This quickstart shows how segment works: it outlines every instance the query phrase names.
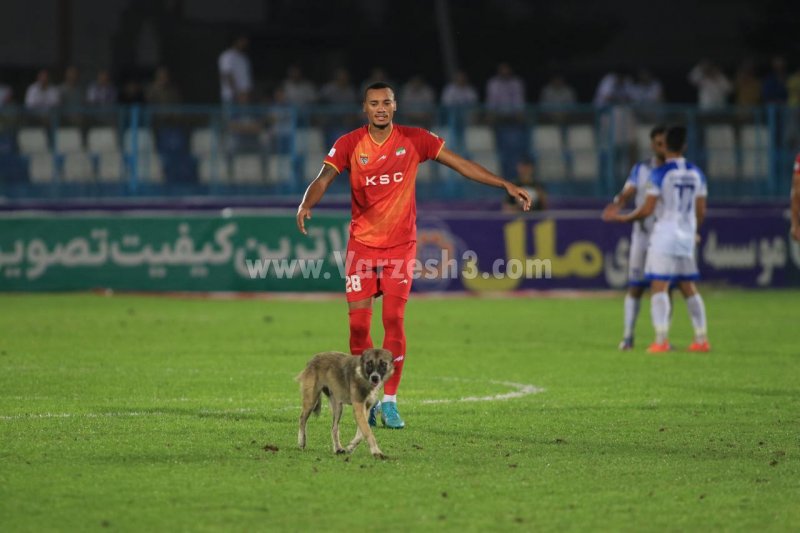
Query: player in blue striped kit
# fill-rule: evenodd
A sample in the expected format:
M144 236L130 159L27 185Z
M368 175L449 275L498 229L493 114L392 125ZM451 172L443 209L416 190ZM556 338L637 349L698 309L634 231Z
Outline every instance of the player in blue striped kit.
M651 293L651 312L656 335L655 340L647 350L651 353L663 353L672 349L668 339L670 309L671 305L668 295L668 289L671 282L675 282L685 298L695 333L694 339L688 350L694 352L708 352L710 347L707 337L706 315L704 303L694 283L699 277L695 252L698 229L705 217L707 190L706 179L701 169L682 157L686 147L686 127L676 126L668 129L666 133L666 163L651 172L645 203L628 214L620 215L618 206L611 205L603 213L604 220L618 222L632 222L643 219L655 213L655 221L650 239L645 266L645 278L650 281Z

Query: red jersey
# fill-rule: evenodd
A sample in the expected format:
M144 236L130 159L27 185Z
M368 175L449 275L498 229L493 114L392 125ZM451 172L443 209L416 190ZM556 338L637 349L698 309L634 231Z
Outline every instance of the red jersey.
M373 140L366 125L339 138L323 161L339 171L349 169L352 200L352 219L350 227L350 238L370 247L388 248L416 240L416 217L415 184L418 165L429 159L436 159L444 145L444 140L421 128L393 125L391 133L383 143L379 144Z

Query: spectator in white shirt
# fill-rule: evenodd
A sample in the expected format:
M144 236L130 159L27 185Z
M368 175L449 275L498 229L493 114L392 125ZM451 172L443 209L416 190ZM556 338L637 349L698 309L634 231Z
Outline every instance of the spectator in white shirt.
M702 61L691 70L688 77L689 81L698 88L698 101L699 107L703 110L711 110L720 108L726 105L728 96L733 90L733 85L719 68L708 61Z
M90 105L101 106L105 106L114 105L117 101L117 91L112 82L110 74L108 70L103 69L98 72L96 80L90 84L87 90L86 102Z
M347 70L343 68L338 68L335 72L333 78L323 85L320 94L322 102L330 104L356 104L359 100L356 94L355 89L350 80L350 76Z
M631 87L631 96L633 104L640 104L644 105L661 103L663 100L663 90L661 82L653 76L651 72L646 69L642 69L638 71L636 80Z
M316 89L312 83L304 77L301 68L296 65L291 65L287 71L287 77L283 82L282 86L287 104L301 106L315 102L317 98L317 94Z
M247 36L241 35L236 37L231 46L220 55L218 61L218 68L220 77L221 97L222 104L234 104L239 100L238 96L244 94L246 100L250 98L253 88L253 82L251 64L246 52L249 45L249 40Z
M504 112L514 112L523 110L525 105L525 87L523 81L513 73L511 66L507 63L502 63L498 65L497 74L487 82L486 99L487 106L493 111Z
M29 109L39 111L47 111L58 106L60 101L58 89L50 84L48 71L44 69L38 72L36 81L27 88L25 99L25 106Z
M478 103L478 94L476 89L470 84L466 75L463 71L458 71L453 78L453 80L444 87L441 98L441 103L446 106L471 106Z
M561 106L575 104L577 99L575 90L565 80L562 75L556 73L542 89L540 95L540 104L555 106Z

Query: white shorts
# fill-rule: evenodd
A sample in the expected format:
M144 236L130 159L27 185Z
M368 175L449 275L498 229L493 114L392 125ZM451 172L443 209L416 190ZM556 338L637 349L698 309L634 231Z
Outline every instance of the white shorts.
M631 241L629 252L628 273L628 282L630 286L648 287L650 282L645 279L645 272L646 260L649 243L649 237L646 233L636 230L632 232Z
M695 256L688 257L665 254L657 251L649 250L646 261L645 268L645 278L649 281L657 280L664 281L691 281L699 279L699 273Z

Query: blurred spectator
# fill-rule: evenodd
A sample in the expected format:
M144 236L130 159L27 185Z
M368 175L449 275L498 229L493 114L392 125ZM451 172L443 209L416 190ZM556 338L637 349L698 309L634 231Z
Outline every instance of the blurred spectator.
M600 81L596 89L593 103L599 107L622 104L629 104L632 100L632 81L615 71L612 71L604 76Z
M252 97L253 83L251 64L246 54L249 44L249 38L244 35L238 35L233 41L230 47L219 56L218 67L220 78L221 100L223 104L233 104L239 101L238 96L244 94L247 101Z
M787 80L786 66L786 62L783 57L777 56L771 60L771 71L764 81L762 89L762 95L764 103L769 104L779 104L786 103L788 96L786 84Z
M63 83L59 86L60 100L60 105L65 108L69 109L81 108L84 104L85 91L80 83L80 79L79 70L74 66L68 66L65 71Z
M103 69L98 72L96 80L90 84L87 90L86 102L90 105L95 105L99 106L112 105L117 102L117 91L112 82L108 70Z
M25 107L32 110L41 111L47 111L59 105L59 93L58 89L50 84L49 73L45 68L38 72L36 81L27 88L25 99Z
M545 105L550 105L559 106L575 104L577 101L576 92L565 80L563 76L559 74L555 74L550 79L548 83L541 89L539 103Z
M523 81L519 77L514 74L510 65L506 62L498 64L497 74L488 80L486 91L486 103L488 108L494 111L501 112L511 112L524 110L525 104L525 87Z
M360 100L352 83L348 70L339 67L334 73L333 78L324 84L320 92L321 101L328 104L345 107L352 108L353 112L335 112L323 114L320 118L323 128L325 146L331 147L338 138L361 124L362 120L360 113L356 113L357 105Z
M631 99L633 103L642 105L657 104L663 102L664 98L662 85L660 81L654 77L650 71L646 69L640 69L637 74L636 81L630 85Z
M141 104L145 103L144 89L139 81L130 79L123 84L118 101L120 104L127 105Z
M594 105L600 108L610 108L607 113L602 113L600 120L600 138L611 138L615 152L615 159L618 165L616 172L623 173L630 167L630 162L636 158L636 145L635 141L636 129L636 118L631 105L634 92L632 80L627 76L623 76L619 71L612 71L601 79L595 92Z
M788 96L788 104L793 107L800 107L800 65L795 72L788 78L786 84Z
M547 196L544 187L536 178L534 161L529 157L525 156L520 159L516 166L516 177L513 181L516 185L525 189L530 195L532 200L531 207L531 211L539 211L547 209ZM503 206L503 211L514 212L522 211L522 206L516 198L507 197L507 201Z
M262 147L261 134L265 127L266 117L259 115L251 104L251 91L237 93L236 103L228 108L228 147L231 153L258 153Z
M165 105L178 104L181 100L179 92L177 88L171 79L170 71L165 66L161 66L156 69L153 80L147 87L145 91L145 100L148 104L155 105Z
M735 80L735 101L736 105L746 107L758 105L761 101L762 83L756 74L755 63L751 60L745 60L738 69Z
M453 78L453 80L444 87L441 97L441 103L446 106L471 106L478 103L478 94L476 89L470 84L466 74L462 71L458 71Z
M312 83L304 77L301 68L296 65L291 65L287 71L287 78L283 81L282 86L287 103L294 105L301 106L313 103L317 98L316 89Z
M353 104L358 103L359 99L350 80L350 76L347 70L343 68L338 68L334 73L333 78L322 86L320 93L320 99L323 103L332 104Z
M433 115L433 107L436 100L436 96L433 88L425 82L424 78L420 75L414 75L410 79L402 88L399 100L400 108L408 122L414 125L424 127L429 129L432 125Z
M709 61L703 60L691 70L688 77L690 83L698 88L698 104L701 110L711 110L720 108L726 105L728 96L733 90L732 84L719 67Z

